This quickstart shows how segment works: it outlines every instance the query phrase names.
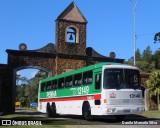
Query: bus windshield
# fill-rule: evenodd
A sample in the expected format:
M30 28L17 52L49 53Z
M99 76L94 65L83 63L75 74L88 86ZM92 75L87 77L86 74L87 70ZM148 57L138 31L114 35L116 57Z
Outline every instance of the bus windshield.
M138 70L128 69L105 69L104 72L104 80L103 85L104 89L139 89L140 87L140 77L139 72Z

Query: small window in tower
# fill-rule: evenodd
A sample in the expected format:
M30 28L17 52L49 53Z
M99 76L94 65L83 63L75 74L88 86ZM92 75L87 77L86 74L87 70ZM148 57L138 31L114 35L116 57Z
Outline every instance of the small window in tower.
M72 43L76 43L76 30L73 28L68 28L67 31L66 42Z

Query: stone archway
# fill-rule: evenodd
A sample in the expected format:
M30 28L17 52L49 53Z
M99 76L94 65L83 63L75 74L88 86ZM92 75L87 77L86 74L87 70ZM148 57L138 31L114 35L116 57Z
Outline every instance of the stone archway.
M40 49L34 50L28 50L24 49L16 50L6 50L6 51L8 54L8 64L1 64L0 67L0 104L1 102L0 108L0 112L7 113L13 113L15 110L15 100L16 82L16 72L19 70L29 68L34 68L39 69L45 71L49 73L49 76L51 76L55 75L55 54L54 44L48 44L48 45Z
M49 71L42 67L36 66L21 66L23 67L19 67L13 70L13 88L12 93L13 93L12 97L12 101L15 102L16 100L16 75L17 71L19 71L25 69L37 69L48 73L48 76L51 76L51 71Z

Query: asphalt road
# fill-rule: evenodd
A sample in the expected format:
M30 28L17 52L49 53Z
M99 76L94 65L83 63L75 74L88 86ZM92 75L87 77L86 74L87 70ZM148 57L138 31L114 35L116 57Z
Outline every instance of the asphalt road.
M81 116L63 115L61 115L56 118L49 118L44 114L39 112L35 112L30 110L25 110L21 109L23 110L16 110L17 115L18 114L31 115L37 117L41 117L39 118L42 119L42 125L43 123L43 119L45 119L45 124L47 124L47 120L53 120L51 119L55 120L53 121L60 120L67 122L73 122L77 125L93 125L98 126L96 125L105 126L109 126L116 125L124 128L125 126L129 127L128 126L145 126L145 128L150 128L152 126L156 127L160 127L160 118L147 118L142 116L134 115L127 116L124 120L120 121L118 121L113 117L110 116L106 117L99 117L94 119L90 121L88 121L84 120ZM67 123L65 124L58 124L61 125L66 125ZM38 118L35 118L35 119L36 120ZM32 120L34 119L33 117Z

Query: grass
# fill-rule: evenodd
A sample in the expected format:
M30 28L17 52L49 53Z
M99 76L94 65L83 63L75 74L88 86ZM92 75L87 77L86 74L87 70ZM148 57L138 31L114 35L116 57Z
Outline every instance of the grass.
M160 111L156 111L158 110L154 111L146 111L143 113L139 115L141 115L145 117L152 118L160 118Z
M36 107L30 107L32 108L28 107L17 107L14 109L19 110L30 110L35 112L39 112L38 111Z
M42 116L40 116L36 114L40 114L37 110L36 108L31 108L23 107L19 108L19 107L15 109L17 110L23 110L27 112L17 112L13 114L3 115L5 116L0 116L0 121L3 120L10 120L14 121L12 120L19 121L27 121L25 122L32 121L41 121L42 125L34 126L25 125L25 126L18 125L12 126L2 126L4 127L11 128L9 127L16 128L32 128L30 127L37 128L48 128L52 127L53 128L53 124L54 126L54 128L65 128L65 126L66 125L76 125L76 122L69 121L65 119L58 118L54 119L56 118L48 118L44 116L46 115ZM32 113L33 111L34 113L34 114ZM62 124L66 124L64 125Z

